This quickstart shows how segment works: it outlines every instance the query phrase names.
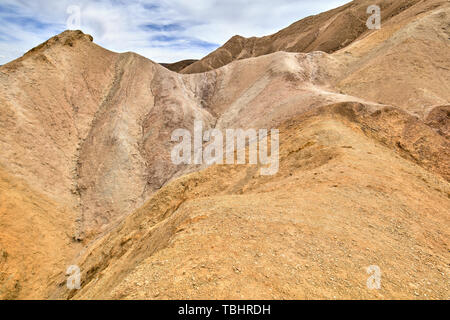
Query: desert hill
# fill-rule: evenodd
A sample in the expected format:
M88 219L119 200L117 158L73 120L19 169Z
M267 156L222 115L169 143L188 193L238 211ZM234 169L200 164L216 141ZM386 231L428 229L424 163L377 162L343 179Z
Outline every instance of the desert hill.
M114 53L95 44L90 36L78 31L65 31L27 53L23 57L0 67L0 199L4 199L0 207L0 282L0 298L261 298L448 298L448 260L450 196L449 88L450 78L450 2L431 0L427 1L380 1L385 22L380 30L360 30L351 23L365 16L366 1L355 1L343 7L301 21L280 32L280 40L267 38L273 49L224 61L202 73L175 72L134 53ZM274 176L259 176L259 165L176 165L171 162L172 132L178 128L193 129L195 120L202 120L204 128L280 129L280 171ZM82 290L69 292L65 288L65 272L68 265L79 265L82 272ZM383 272L383 288L379 291L367 291L365 267L378 264ZM306 44L304 36L318 28L320 32L310 46L290 50L282 44L291 34L298 45ZM334 33L348 23L354 32L349 42ZM23 262L30 267L20 272ZM188 67L204 64L204 59ZM29 257L46 257L43 261Z
M334 10L306 18L273 35L261 38L252 38L247 40L241 37L235 37L211 54L180 72L185 73L202 72L217 68L236 60L259 56L278 51L297 52L323 51L328 53L336 52L333 56L344 65L334 83L334 87L341 92L379 103L400 106L414 113L422 118L426 117L432 107L446 103L450 98L449 78L450 62L447 58L450 54L449 40L450 36L448 1L436 0L412 1L361 1L352 2ZM368 30L365 23L369 15L366 12L367 6L377 4L381 7L382 25L381 30ZM303 37L312 32L317 38L307 47L301 47L308 43ZM333 42L332 49L326 47ZM292 44L297 42L299 47Z
M190 60L184 60L173 63L161 63L161 65L172 71L179 72L198 60L188 59Z
M360 103L339 103L320 108L289 120L281 124L280 171L276 176L262 177L255 166L213 166L173 181L156 193L149 201L106 236L98 241L78 261L87 274L82 291L65 292L64 296L79 299L207 299L213 296L220 299L279 299L432 298L448 298L447 264L448 254L448 214L450 190L448 182L401 157L396 150L385 145L386 136L372 136L366 132L372 130L381 132L400 121L414 121L406 114L391 108L374 110ZM370 291L366 289L367 267L375 264L383 268L383 291Z
M55 201L50 199L37 190L33 190L27 183L12 176L0 167L0 210L1 214L0 225L0 299L34 299L38 297L47 297L57 285L57 275L65 271L74 255L82 249L81 245L74 242L72 238L76 227L76 214L68 208Z
M422 2L418 0L402 0L398 1L390 0L371 1L367 0L356 0L340 7L317 15L307 17L272 35L259 38L255 37L247 38L237 35L233 37L221 47L200 60L185 68L181 73L195 73L207 71L218 68L235 60L264 55L278 51L295 52L305 52L320 51L331 53L349 45L354 41L372 32L365 26L368 18L367 9L370 5L380 5L383 25L410 7Z

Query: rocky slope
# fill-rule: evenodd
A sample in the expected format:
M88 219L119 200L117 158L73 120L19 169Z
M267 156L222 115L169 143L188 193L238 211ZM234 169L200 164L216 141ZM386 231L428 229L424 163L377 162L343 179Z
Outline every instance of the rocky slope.
M2 168L0 168L0 265L0 299L31 299L48 296L57 286L56 275L64 273L74 255L82 249L81 245L73 242L72 236L75 231L75 224L76 214L68 208L42 194L39 190L33 190L27 183L12 176Z
M366 4L360 0L305 21L314 21L309 30L304 20L297 27L308 32L321 25L317 43L306 53L284 52L281 44L272 38L274 52L236 60L208 72L181 75L134 53L115 54L96 45L91 37L78 31L66 31L27 53L24 57L0 67L0 196L3 200L0 205L0 298L394 298L448 298L448 233L450 201L449 89L450 72L449 1L382 1L386 21L381 30L357 32L345 45L334 32ZM205 129L252 128L280 128L280 170L275 176L259 176L259 165L236 166L176 165L171 162L172 132L178 128L193 129L194 120L202 120ZM75 263L82 270L82 290L65 290L65 269ZM371 292L365 285L368 265L379 265L383 273L383 289ZM332 50L321 46L328 39L334 43Z
M371 33L366 26L366 22L369 16L366 9L372 5L380 5L383 24L412 6L417 14L420 10L417 5L425 1L415 0L388 1L384 0L373 1L369 0L356 0L340 7L323 13L305 18L272 35L259 38L255 37L247 38L237 35L233 37L225 44L199 61L192 64L183 69L181 73L196 73L203 72L218 68L235 60L244 59L251 57L255 57L279 51L294 52L305 52L320 51L332 53Z
M188 60L184 60L173 63L161 63L161 65L172 71L179 72L190 65L199 60L195 60L192 59Z
M109 234L94 244L91 250L77 260L86 274L81 290L56 294L77 299L207 299L212 297L222 299L278 299L433 298L448 299L448 216L450 189L447 181L426 171L413 162L403 158L385 143L391 125L399 121L418 121L396 109L386 108L374 110L360 103L340 103L320 108L289 120L281 124L280 171L274 176L262 177L255 166L216 166L183 177L170 183L155 194L148 203L129 217ZM383 289L370 291L366 286L366 267L379 264L383 275ZM376 137L369 132L380 134Z
M329 53L336 52L333 56L345 66L334 84L335 89L347 94L364 98L371 101L403 107L423 118L429 113L432 107L444 104L449 100L450 66L450 47L449 2L445 0L399 1L371 1L361 0L352 2L339 8L301 20L273 35L261 38L244 39L238 36L234 37L223 46L204 58L181 71L183 73L195 73L215 69L236 60L259 56L279 51L298 52L324 51ZM365 24L368 17L367 7L374 4L380 5L383 27L379 30L368 30ZM312 35L314 40L307 41Z

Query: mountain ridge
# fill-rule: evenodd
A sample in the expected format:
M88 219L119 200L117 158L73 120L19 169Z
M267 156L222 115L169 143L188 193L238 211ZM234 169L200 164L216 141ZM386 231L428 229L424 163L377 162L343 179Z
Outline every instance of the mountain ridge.
M235 60L203 73L176 73L136 53L114 53L95 44L92 37L79 31L65 31L26 53L23 57L0 67L0 192L0 244L6 254L0 254L0 298L106 299L223 298L329 299L448 298L448 210L450 206L450 149L449 134L450 90L449 1L428 0L403 8L403 2L376 2L396 13L380 30L369 31L333 53L280 51ZM275 176L259 176L260 165L176 165L171 162L172 132L180 127L192 131L195 120L202 120L204 129L280 129L280 170ZM365 268L376 263L384 271L382 291L367 291ZM76 291L65 289L67 265L79 265L82 272L82 290ZM34 256L45 256L45 268L40 268ZM20 257L25 257L28 267L22 273ZM325 21L335 21L328 12Z
M350 2L342 6L317 15L310 16L293 23L289 26L271 35L259 38L255 37L247 38L237 35L229 39L224 45L200 60L181 70L182 73L197 73L212 70L238 59L258 56L278 51L299 52L323 51L328 53L332 53L346 46L370 32L365 25L368 18L367 9L370 5L377 5L381 7L382 19L383 23L399 13L420 2L419 0L386 1L382 0L376 1L359 0Z

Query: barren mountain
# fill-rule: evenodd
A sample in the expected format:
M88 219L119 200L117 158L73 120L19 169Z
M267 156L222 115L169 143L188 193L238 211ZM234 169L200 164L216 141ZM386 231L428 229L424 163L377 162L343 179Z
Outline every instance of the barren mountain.
M147 298L417 298L448 299L450 182L449 106L450 102L450 2L430 1L380 1L384 21L381 30L365 29L367 1L355 1L343 7L301 21L264 40L242 40L230 59L211 59L203 73L179 74L134 53L117 54L97 46L91 37L79 31L65 31L12 62L0 67L0 248L0 298ZM260 176L259 165L175 165L171 160L172 132L180 127L192 131L196 120L201 120L205 129L280 129L280 170L274 176ZM65 289L66 269L68 265L79 265L82 273L82 290ZM366 288L367 266L379 265L383 273L382 290L371 291ZM206 58L182 70L204 66Z
M294 52L303 52L322 51L328 53L334 52L371 33L365 25L368 18L367 8L372 5L380 5L383 24L412 6L417 4L421 5L424 1L418 0L357 0L332 10L316 15L305 18L272 35L259 38L255 37L247 38L237 35L233 37L225 44L199 61L192 64L181 71L183 73L198 73L218 68L235 60L244 59L251 57L255 57L279 51Z
M82 249L82 245L71 242L71 237L75 231L75 223L76 215L71 209L47 197L40 192L30 188L27 183L12 176L0 168L0 265L0 297L4 299L32 299L49 296L51 290L57 286L57 275L64 272L73 256Z
M384 144L387 130L399 122L414 123L424 131L431 131L410 116L392 108L373 110L360 103L340 103L317 109L287 121L281 125L280 172L273 177L261 177L256 166L213 166L203 171L185 176L169 184L156 193L147 204L127 218L121 225L96 243L78 261L86 273L82 290L66 292L67 297L82 299L207 299L212 297L222 299L276 299L435 298L448 299L448 216L450 189L447 181L426 171L412 161L402 158L398 151ZM366 267L378 264L383 272L383 291L369 291L366 286Z
M199 60L195 60L189 59L191 60L184 60L173 63L161 63L161 65L172 71L179 72L190 65Z

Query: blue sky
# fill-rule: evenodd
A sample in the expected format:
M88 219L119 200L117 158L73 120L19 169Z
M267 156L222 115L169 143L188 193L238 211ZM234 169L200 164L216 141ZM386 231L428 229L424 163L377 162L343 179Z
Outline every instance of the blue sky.
M267 35L275 32L304 17L331 9L350 1L347 0L240 0L105 0L0 0L0 65L19 57L33 47L68 28L68 21L77 23L76 11L68 9L75 5L79 9L80 30L94 36L94 42L108 49L119 52L133 51L157 62L173 62L184 59L201 58L221 45L234 35L238 34L246 37Z

